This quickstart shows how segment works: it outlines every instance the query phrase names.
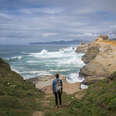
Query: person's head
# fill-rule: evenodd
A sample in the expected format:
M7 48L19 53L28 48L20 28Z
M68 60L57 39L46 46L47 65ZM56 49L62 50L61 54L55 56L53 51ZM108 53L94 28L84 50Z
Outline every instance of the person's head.
M59 74L54 75L57 77L55 78L59 78Z

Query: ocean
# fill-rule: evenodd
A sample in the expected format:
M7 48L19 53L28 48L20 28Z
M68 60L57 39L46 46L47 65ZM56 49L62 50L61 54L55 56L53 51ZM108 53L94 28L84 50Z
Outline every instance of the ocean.
M18 73L25 79L33 78L39 76L56 74L57 73L65 75L67 77L67 81L71 82L71 83L75 82L79 82L83 81L83 78L79 78L79 75L78 75L80 68L84 66L84 64L81 58L84 55L80 53L75 53L75 50L77 46L73 45L56 45L54 44L50 45L46 45L42 44L44 45L0 45L0 57L5 59L11 66L12 70L16 71Z

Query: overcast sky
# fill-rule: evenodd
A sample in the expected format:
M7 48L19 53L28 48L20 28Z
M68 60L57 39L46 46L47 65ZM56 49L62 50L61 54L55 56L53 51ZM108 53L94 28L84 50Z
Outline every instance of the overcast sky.
M86 39L90 39L88 40L95 39L99 34L103 34L105 33L109 35L111 36L109 37L116 37L116 0L0 0L0 44L22 44L32 42L46 41L67 40L82 39L80 40Z

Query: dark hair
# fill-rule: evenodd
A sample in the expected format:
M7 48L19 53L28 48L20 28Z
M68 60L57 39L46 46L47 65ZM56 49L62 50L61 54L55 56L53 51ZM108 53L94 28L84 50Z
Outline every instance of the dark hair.
M54 75L57 77L55 78L59 78L59 74Z

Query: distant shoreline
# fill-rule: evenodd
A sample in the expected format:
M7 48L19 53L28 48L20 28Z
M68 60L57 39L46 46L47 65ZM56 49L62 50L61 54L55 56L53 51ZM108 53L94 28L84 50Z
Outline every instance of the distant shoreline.
M61 40L62 41L58 41L44 42L31 42L30 45L36 45L40 44L38 45L43 44L41 45L46 44L57 44L55 45L59 44L57 45L66 44L78 44L82 42L85 42L83 43L88 42L90 41L87 41L83 40L85 41L79 40L73 40L69 41Z

